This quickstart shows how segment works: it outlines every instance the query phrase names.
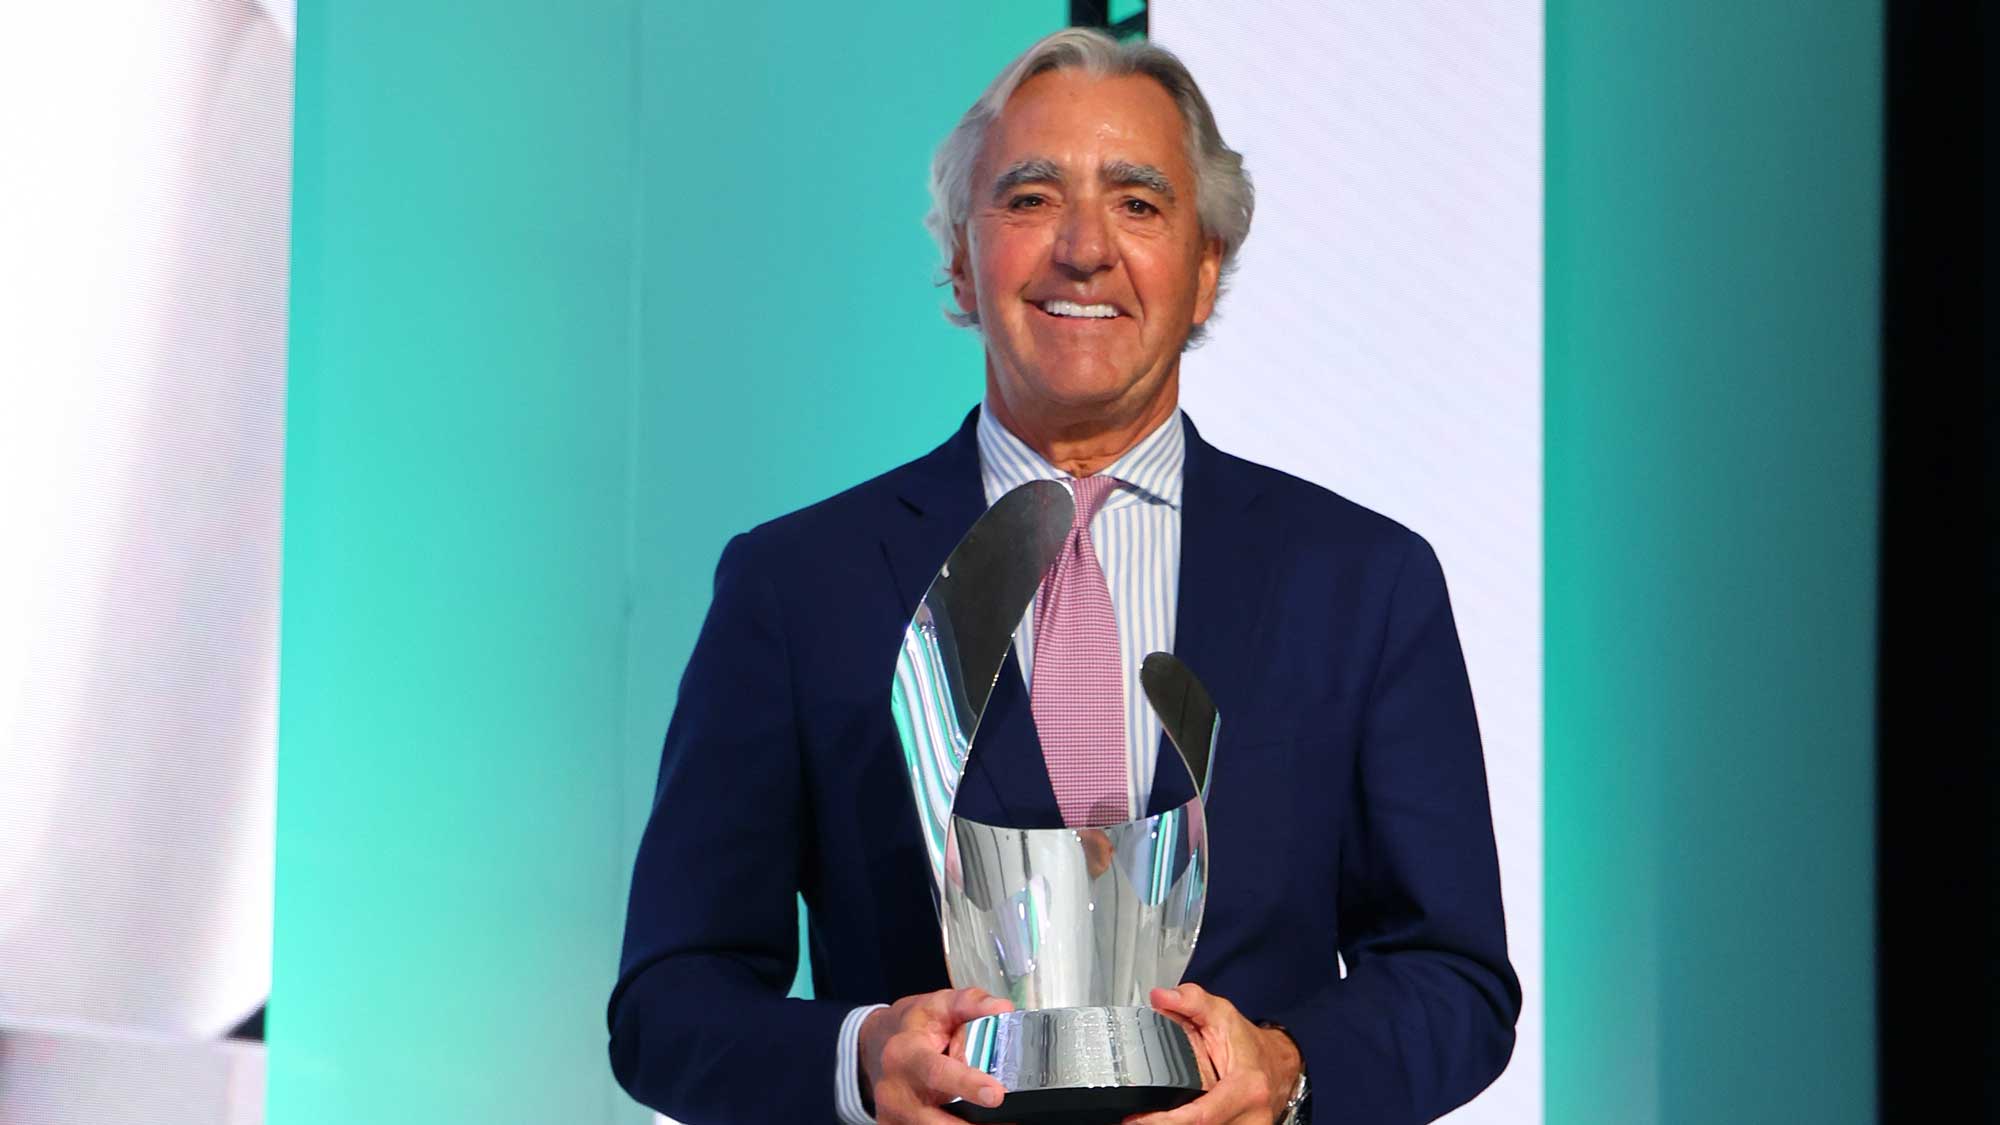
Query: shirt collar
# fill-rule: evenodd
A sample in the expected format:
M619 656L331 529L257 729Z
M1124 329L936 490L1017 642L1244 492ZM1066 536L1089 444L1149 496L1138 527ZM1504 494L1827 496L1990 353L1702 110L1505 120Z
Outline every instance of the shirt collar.
M1102 471L1125 484L1106 503L1115 503L1126 494L1179 509L1182 499L1185 436L1178 408L1159 426ZM999 422L982 406L975 426L984 488L989 504L1024 483L1035 480L1070 480L1069 474L1051 464Z

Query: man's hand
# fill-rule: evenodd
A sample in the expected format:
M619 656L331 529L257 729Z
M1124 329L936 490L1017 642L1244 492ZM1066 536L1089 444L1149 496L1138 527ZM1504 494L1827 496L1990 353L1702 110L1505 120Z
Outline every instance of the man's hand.
M999 1081L970 1067L949 1053L964 1024L978 1017L1012 1011L1012 1003L977 989L940 991L901 999L889 1008L876 1010L864 1019L858 1038L862 1093L881 1125L962 1125L962 1121L935 1108L958 1097L988 1107L999 1105L1006 1091Z
M1271 1125L1285 1110L1303 1064L1296 1046L1284 1031L1257 1027L1242 1015L1230 1002L1191 983L1172 989L1154 989L1149 996L1154 1007L1186 1026L1204 1063L1204 1079L1211 1084L1201 1097L1171 1111L1128 1118L1125 1125Z

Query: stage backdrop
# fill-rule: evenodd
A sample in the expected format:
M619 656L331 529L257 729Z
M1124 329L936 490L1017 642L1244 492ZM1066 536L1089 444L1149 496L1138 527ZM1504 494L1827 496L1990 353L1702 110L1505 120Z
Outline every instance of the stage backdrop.
M1557 4L1543 27L1520 5L1383 5L1228 14L1185 0L1152 9L1153 33L1191 58L1265 192L1237 288L1188 372L1188 407L1223 445L1325 482L1430 536L1451 580L1489 746L1515 950L1531 994L1515 1069L1462 1119L1653 1122L1870 1118L1872 1088L1868 921L1877 7L1845 4L1808 19L1705 5ZM661 734L725 538L929 449L979 395L978 340L943 323L921 219L928 152L999 64L1067 16L1058 4L705 9L628 1L577 12L508 0L469 30L455 11L364 1L307 10L301 28L271 1117L276 1122L636 1120L604 1067L602 1006L613 972L629 862L651 802ZM1547 958L1535 921L1542 830L1548 832ZM1540 780L1539 642L1547 650L1547 782Z
M270 1121L302 1123L645 1121L612 1080L603 1044L630 865L653 792L665 722L726 536L925 450L950 429L977 392L978 343L940 318L923 215L929 151L996 68L1066 18L1061 3L729 6L619 2L579 7L505 0L478 8L357 0L300 11L293 313Z
M1413 527L1436 548L1448 582L1478 710L1502 869L1509 947L1526 996L1513 1059L1498 1082L1452 1120L1501 1124L1541 1118L1542 1052L1541 316L1542 15L1539 3L1502 0L1472 4L1234 4L1219 0L1174 0L1151 9L1151 38L1180 53L1203 84L1231 143L1242 151L1258 186L1258 215L1210 341L1185 361L1185 407L1217 445L1316 482Z
M78 1125L143 1120L158 1125L252 1125L263 1118L265 1056L260 1031L270 972L293 42L287 0L109 0L89 5L10 5L0 19L0 536L0 1125Z
M1877 543L1882 9L1872 1L1802 5L1549 0L1547 37L1546 232L1547 1120L1553 1125L1876 1120L1873 939L1874 637ZM1894 753L1970 752L1969 748L1908 746Z

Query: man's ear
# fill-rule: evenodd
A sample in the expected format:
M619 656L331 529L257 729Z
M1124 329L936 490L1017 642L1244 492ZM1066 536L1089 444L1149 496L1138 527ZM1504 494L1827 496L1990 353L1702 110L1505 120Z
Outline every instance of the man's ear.
M1210 237L1205 239L1198 266L1197 297L1193 318L1194 325L1202 325L1211 316L1218 296L1220 270L1222 258L1222 241L1218 238Z
M961 312L967 315L977 315L977 296L969 264L969 253L965 228L961 225L957 230L954 253L948 272L955 302Z

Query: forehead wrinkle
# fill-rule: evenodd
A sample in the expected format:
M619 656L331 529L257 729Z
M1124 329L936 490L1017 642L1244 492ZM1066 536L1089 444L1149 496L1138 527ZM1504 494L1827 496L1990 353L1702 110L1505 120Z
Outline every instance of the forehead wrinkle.
M1101 179L1108 186L1136 186L1148 189L1170 200L1175 199L1175 192L1170 178L1160 169L1154 165L1120 160L1113 160L1105 165L1101 173Z

